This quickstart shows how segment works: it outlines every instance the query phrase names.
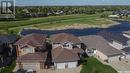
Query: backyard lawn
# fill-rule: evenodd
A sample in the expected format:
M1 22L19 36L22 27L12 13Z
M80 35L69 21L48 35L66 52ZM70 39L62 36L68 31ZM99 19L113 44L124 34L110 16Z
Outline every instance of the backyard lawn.
M90 58L86 58L86 61L82 67L81 72L79 73L117 73L117 71L115 70L110 66L102 64L102 63L95 58L91 57Z

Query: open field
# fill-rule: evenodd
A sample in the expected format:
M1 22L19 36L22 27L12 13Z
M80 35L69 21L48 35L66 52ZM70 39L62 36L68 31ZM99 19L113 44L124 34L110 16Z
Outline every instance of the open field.
M8 31L12 30L16 32L18 32L20 29L25 28L29 28L44 29L53 29L51 30L55 29L59 29L74 28L83 28L98 27L106 27L111 25L115 23L113 21L106 18L102 18L100 17L101 13L100 14L98 13L96 14L90 15L84 14L68 15L57 16L53 16L41 18L32 18L27 20L15 21L0 22L0 29L3 30L10 30Z
M86 61L83 66L80 73L116 73L118 72L111 67L107 65L102 64L102 63L95 58L91 57L92 58L87 58Z

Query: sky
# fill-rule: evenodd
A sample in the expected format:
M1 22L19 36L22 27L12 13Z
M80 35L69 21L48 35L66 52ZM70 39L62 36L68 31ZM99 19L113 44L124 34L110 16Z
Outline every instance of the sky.
M15 4L18 6L42 6L40 5L45 6L50 5L48 6L52 5L50 6L57 5L130 5L130 0L15 0Z

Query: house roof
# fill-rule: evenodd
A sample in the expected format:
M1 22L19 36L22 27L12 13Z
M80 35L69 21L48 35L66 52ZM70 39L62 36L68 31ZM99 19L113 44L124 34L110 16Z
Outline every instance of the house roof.
M30 53L23 55L19 57L18 56L17 62L39 62L40 61L45 62L47 58L47 52L41 53L43 52L37 52L35 53Z
M98 50L104 54L109 57L119 55L122 53L121 51L114 48L108 44L106 40L102 37L97 35L90 35L88 36L84 36L80 37L81 41L87 46L87 48L91 49L94 48Z
M51 39L53 43L61 43L69 41L69 42L76 43L81 43L80 39L72 34L66 33L58 33L60 34L55 34L50 36Z
M39 47L43 46L44 42L45 44L46 39L46 35L38 34L30 34L28 35L23 37L15 43L15 45L19 45L21 47L25 47L23 46L29 45L35 47Z
M123 51L127 54L130 54L130 47L127 47L121 50Z
M72 52L72 50L70 50L60 47L58 47L52 50L52 61L55 62L62 62L75 61L79 60L79 58L78 54Z
M19 38L17 36L11 35L0 35L0 41L3 43L13 43Z
M81 48L73 48L72 51L74 53L83 53L85 51Z
M113 40L123 44L126 44L129 39L121 34L116 33L112 32L110 32L103 30L105 31L101 31L98 33L97 34L103 37L107 40L109 41L113 41Z
M130 35L130 30L128 31L124 31L123 33Z

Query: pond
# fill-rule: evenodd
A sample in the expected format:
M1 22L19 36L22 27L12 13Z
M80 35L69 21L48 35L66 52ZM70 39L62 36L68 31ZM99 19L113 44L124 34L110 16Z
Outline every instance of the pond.
M127 21L117 21L121 23L118 25L114 25L108 28L93 28L79 29L73 29L59 30L50 30L52 31L48 30L41 30L27 29L23 29L20 34L23 35L25 35L33 33L38 33L50 35L58 33L71 33L77 36L93 35L102 30L105 30L113 32L121 33L121 32L130 30L130 23Z

